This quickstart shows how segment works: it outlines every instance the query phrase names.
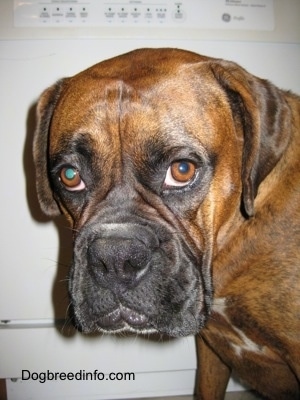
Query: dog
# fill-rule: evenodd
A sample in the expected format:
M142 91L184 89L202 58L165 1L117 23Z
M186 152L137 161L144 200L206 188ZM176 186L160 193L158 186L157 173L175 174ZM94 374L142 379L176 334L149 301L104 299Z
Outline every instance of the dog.
M300 98L290 92L280 90L268 81L255 77L233 62L203 56L179 49L140 49L102 62L70 78L61 79L41 95L37 108L37 125L33 146L38 196L43 212L52 217L63 213L73 227L74 255L69 280L69 291L76 325L81 331L157 333L174 337L196 335L199 361L197 395L200 400L223 400L231 372L238 375L243 382L268 399L289 400L300 399Z

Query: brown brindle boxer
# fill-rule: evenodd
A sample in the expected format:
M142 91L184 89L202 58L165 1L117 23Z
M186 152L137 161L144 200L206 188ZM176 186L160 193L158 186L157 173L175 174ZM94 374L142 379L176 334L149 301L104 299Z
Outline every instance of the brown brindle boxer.
M38 195L44 213L53 216L63 212L71 224L74 234L74 258L70 276L70 293L76 325L84 332L99 331L110 332L129 331L145 333L156 332L176 337L197 334L199 363L198 397L207 400L223 399L230 373L234 372L251 387L269 399L287 400L299 399L300 356L300 100L296 95L280 90L267 81L256 78L234 63L173 49L146 49L135 51L100 63L71 78L63 79L44 92L38 104L38 124L34 144Z

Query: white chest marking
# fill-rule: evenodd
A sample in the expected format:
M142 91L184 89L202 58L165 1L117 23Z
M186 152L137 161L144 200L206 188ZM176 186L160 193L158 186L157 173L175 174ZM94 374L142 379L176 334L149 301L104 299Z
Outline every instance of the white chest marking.
M230 340L230 344L234 350L235 354L239 357L243 357L242 356L243 351L252 352L257 354L259 353L263 353L263 347L254 342L248 337L245 334L245 333L233 325L226 313L226 298L219 298L215 300L213 307L213 311L222 316L231 327L235 334L235 336ZM221 330L219 334L223 336Z
M262 348L246 336L242 331L235 327L233 327L234 330L237 334L242 343L240 344L236 344L232 343L232 347L234 348L235 352L238 357L241 357L243 351L252 352L258 354L258 353L262 353Z

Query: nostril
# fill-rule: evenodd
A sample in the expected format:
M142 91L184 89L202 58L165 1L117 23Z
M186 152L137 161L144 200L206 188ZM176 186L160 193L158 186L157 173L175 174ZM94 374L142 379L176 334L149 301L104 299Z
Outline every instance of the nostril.
M123 266L124 274L127 275L131 274L131 273L135 272L136 269L135 266L132 265L130 261L125 261Z
M95 260L95 258L93 257L88 257L88 268L91 274L96 280L103 281L105 278L109 273L109 269L105 263L100 259Z
M109 271L109 269L105 263L100 259L99 259L96 265L98 270L102 272L104 274L108 273Z
M145 271L148 264L143 264L142 266L139 262L138 264L131 261L125 261L123 265L123 268L120 268L117 273L122 279L127 280L131 280L133 276L134 277L137 277Z

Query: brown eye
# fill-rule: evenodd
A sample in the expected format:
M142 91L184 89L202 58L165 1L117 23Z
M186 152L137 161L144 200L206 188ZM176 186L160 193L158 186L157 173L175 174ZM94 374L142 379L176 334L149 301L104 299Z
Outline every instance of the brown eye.
M61 181L67 190L72 191L76 191L81 190L85 188L85 184L82 180L78 170L76 168L72 167L63 167L60 172L60 176L59 176Z
M196 168L194 164L190 162L184 161L180 161L178 162L174 162L171 166L171 174L174 180L181 183L186 183L192 179L195 173Z
M177 161L172 163L170 167L169 167L166 175L165 182L164 182L166 186L184 186L190 182L194 177L196 173L196 167L194 163L189 161L181 160L182 161Z

